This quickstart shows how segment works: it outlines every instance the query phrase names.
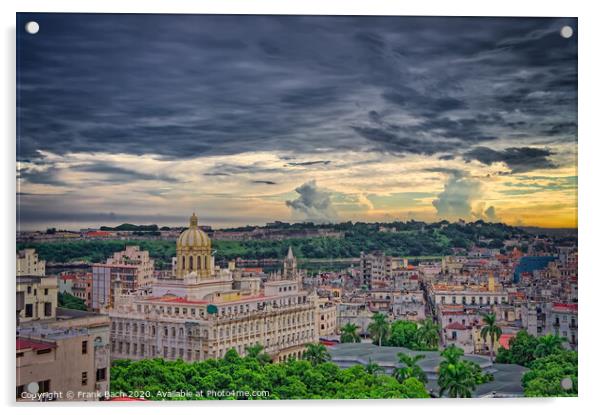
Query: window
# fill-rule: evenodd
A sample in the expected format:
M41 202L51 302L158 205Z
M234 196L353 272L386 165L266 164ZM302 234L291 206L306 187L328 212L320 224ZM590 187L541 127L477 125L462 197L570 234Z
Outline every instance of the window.
M52 303L50 302L45 302L44 305L44 314L47 318L48 317L52 315Z
M32 290L31 286L28 286L27 289L27 293L30 294L31 294Z
M106 381L106 368L101 368L96 370L96 380L97 382Z
M25 309L25 317L33 317L33 304L26 304Z
M49 348L47 349L41 349L36 351L37 354L39 355L43 354L47 354L51 352L53 350Z
M21 398L23 394L25 391L25 385L19 385L21 386L17 386L16 391L16 397L17 399Z
M87 372L82 372L81 380L81 384L82 386L86 386L88 381L88 376Z
M46 380L38 382L39 388L38 393L46 393L50 392L50 380Z
M82 355L83 354L87 354L88 352L88 341L82 341L81 348Z

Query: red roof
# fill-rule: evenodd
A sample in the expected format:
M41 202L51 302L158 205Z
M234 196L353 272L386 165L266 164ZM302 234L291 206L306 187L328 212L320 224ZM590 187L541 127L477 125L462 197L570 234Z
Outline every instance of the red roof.
M445 328L445 329L460 330L467 330L467 328L463 325L457 322L455 322L448 324Z
M64 281L69 280L75 280L77 276L69 274L71 275L64 275L60 276L60 279Z
M86 236L93 237L104 237L111 236L112 234L111 232L105 231L91 231L86 233Z
M147 301L155 301L171 303L188 304L208 304L208 302L206 301L201 301L189 300L183 297L175 297L166 296L162 297L153 297L145 299Z
M502 334L499 339L499 343L501 347L505 349L509 349L510 347L510 340L516 337L516 334Z
M17 337L16 340L16 350L32 349L35 350L43 350L56 347L56 344L48 342Z
M559 311L564 311L577 312L578 310L578 304L568 303L553 303L553 309Z
M262 273L262 268L260 267L250 267L246 268L243 268L243 272L249 272L258 273Z
M450 310L448 311L441 311L442 315L462 315L466 313L462 310Z

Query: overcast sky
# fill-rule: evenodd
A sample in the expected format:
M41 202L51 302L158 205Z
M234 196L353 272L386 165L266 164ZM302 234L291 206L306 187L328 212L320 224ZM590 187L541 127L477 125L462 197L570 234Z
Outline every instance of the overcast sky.
M263 223L276 220L361 221L486 219L514 224L565 227L577 225L577 112L577 19L529 18L364 17L149 15L19 14L17 31L18 203L22 230L50 226L76 228L126 222L184 225L193 210L203 223L217 227ZM32 19L41 25L37 35L26 34L22 27ZM567 39L559 34L563 26L572 26L574 35Z

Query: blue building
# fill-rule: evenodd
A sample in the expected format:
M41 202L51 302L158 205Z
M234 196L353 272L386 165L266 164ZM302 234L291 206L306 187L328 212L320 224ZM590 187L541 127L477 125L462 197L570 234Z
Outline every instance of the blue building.
M557 258L554 256L523 256L517 266L516 265L514 276L514 283L518 283L520 281L520 277L521 273L526 272L532 272L536 270L540 270L546 268L550 262Z

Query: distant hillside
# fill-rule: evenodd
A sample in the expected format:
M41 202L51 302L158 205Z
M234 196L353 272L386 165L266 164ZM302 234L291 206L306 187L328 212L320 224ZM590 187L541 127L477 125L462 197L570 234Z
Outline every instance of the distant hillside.
M543 235L553 237L578 237L578 228L553 228L531 227L523 226L519 229L521 229L530 234L537 235Z
M105 231L127 231L148 232L156 232L160 229L156 224L148 225L137 225L126 223L114 227L102 226L101 225L100 230Z
M392 256L438 256L451 254L454 248L463 248L468 249L474 246L503 249L505 240L527 235L524 230L503 224L486 223L482 221L471 223L455 223L441 222L433 224L411 221L410 222L376 223L344 223L327 226L344 234L343 238L321 237L299 238L285 238L281 240L251 240L237 241L213 240L212 245L216 250L216 260L239 258L250 259L281 258L286 254L289 245L293 246L294 254L301 258L356 258L360 256L361 251L369 252L378 250ZM73 261L84 261L95 262L104 260L114 252L121 250L127 243L138 245L143 249L149 250L151 255L162 265L169 265L175 253L175 241L138 240L134 241L112 240L94 240L45 243L39 242L19 243L16 249L33 248L38 250L41 258L51 262L63 263ZM294 224L295 230L301 227L324 226L311 224Z

